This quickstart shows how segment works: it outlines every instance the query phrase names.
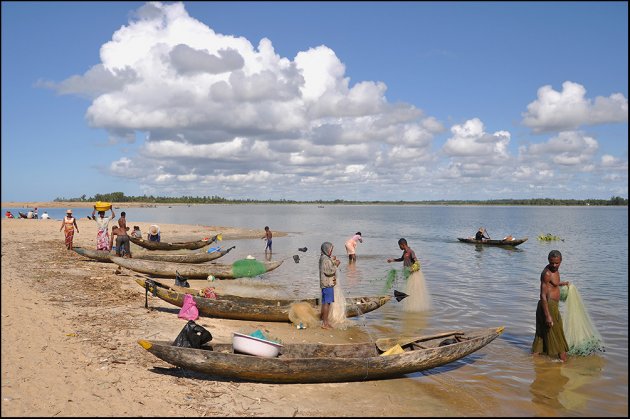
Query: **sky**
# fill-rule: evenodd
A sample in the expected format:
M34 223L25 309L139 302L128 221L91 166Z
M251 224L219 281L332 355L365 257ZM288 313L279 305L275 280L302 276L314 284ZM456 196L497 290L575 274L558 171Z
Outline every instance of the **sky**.
M614 196L628 197L628 2L153 2L2 2L1 120L2 202L44 201L119 192L129 196L217 196L230 199L404 201L552 198L561 199L609 199Z

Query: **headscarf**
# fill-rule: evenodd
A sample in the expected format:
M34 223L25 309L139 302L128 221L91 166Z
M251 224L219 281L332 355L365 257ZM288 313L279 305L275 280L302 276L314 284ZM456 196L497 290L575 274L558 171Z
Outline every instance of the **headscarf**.
M322 242L321 249L322 255L324 255L328 257L330 257L330 254L333 247L333 244L329 242L324 242L323 244Z
M333 247L332 243L328 242L324 242L321 246L321 253L319 261L319 266L320 286L321 288L334 286L334 281L335 277L336 267L330 255L331 255Z

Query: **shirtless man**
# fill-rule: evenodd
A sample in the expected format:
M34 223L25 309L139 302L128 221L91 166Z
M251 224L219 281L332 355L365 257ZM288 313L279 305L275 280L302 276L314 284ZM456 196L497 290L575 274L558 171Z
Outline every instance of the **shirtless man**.
M110 249L113 248L114 239L115 237L116 249L116 255L120 257L131 258L130 244L129 237L125 229L119 226L112 226L112 231L110 241Z
M266 240L265 254L267 254L267 251L272 252L272 239L273 235L271 231L268 226L265 226L264 231L265 229L265 235L260 238Z
M537 306L536 315L536 331L534 341L532 345L532 353L537 354L544 353L550 356L558 356L562 361L566 361L566 353L569 348L564 334L562 322L559 309L560 291L560 286L569 285L569 281L561 282L560 279L559 268L562 261L562 256L559 250L552 250L548 256L548 264L543 270L540 277L540 298Z

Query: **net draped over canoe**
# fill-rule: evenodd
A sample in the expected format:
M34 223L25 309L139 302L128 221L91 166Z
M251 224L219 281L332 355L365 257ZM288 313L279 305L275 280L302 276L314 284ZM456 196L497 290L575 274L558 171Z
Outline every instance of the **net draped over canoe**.
M232 265L232 272L235 277L254 277L263 274L267 271L264 263L254 259L242 259L235 261Z
M561 301L565 301L566 306L565 310L564 323L564 332L569 348L568 355L586 356L598 351L603 351L603 341L601 336L595 327L588 313L585 308L581 297L575 285L570 283L569 287L563 285L560 289L561 293Z

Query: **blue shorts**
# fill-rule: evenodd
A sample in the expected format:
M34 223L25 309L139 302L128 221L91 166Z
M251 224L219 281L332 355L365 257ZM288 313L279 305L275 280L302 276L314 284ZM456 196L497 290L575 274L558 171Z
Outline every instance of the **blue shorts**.
M334 301L334 287L324 287L326 288L322 288L322 304L331 303L335 302Z

